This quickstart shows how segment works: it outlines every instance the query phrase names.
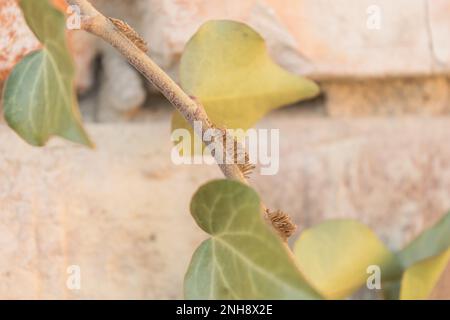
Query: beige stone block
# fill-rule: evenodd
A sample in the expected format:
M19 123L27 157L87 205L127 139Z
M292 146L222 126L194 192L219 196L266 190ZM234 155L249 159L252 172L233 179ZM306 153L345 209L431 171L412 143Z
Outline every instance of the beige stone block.
M269 47L276 60L294 72L305 73L315 77L407 75L428 74L435 72L448 72L450 61L448 35L450 31L449 18L450 13L448 0L400 0L396 1L384 0L254 0L236 1L205 0L185 1L131 0L115 2L100 0L92 0L100 9L110 15L124 18L141 32L151 45L151 54L163 67L174 75L179 58L186 42L202 23L210 19L233 19L248 23L262 33L269 43ZM76 45L84 50L75 50L83 66L88 66L93 55L90 49L94 48L87 39L85 45L77 41ZM5 17L1 23L5 25L4 31L27 30L19 16L13 19L17 27L5 24ZM30 34L22 32L13 42L23 50L22 42L34 42ZM373 29L370 23L379 13L380 29ZM8 7L13 7L14 0L7 0ZM17 9L10 9L17 15Z
M102 126L89 128L99 147L95 151L57 141L42 149L32 148L21 141L6 127L1 127L0 200L0 298L81 298L168 299L182 297L183 278L192 254L205 235L195 224L189 213L190 197L201 183L219 175L218 169L201 167L189 168L175 167L170 163L167 126L159 124L152 126ZM69 275L66 269L74 264L81 268L81 290L70 290L66 285Z
M346 80L323 81L322 88L326 98L325 106L329 115L335 117L387 116L396 116L412 114L421 115L446 115L450 113L450 88L448 78L437 76L435 77L401 78Z
M276 60L294 72L305 73L315 77L347 77L430 74L436 72L448 72L450 60L447 54L448 48L449 16L448 1L401 0L397 1L383 0L286 0L206 1L206 0L166 2L143 0L141 4L148 14L143 17L144 35L153 45L153 53L160 64L169 69L176 65L185 43L202 23L210 19L231 19L246 22L255 28L267 39L270 49ZM374 28L373 19L379 22L379 28ZM435 66L436 58L442 62L442 66Z
M306 226L314 225L326 219L341 218L355 218L370 226L392 249L400 249L425 228L429 227L450 210L450 155L447 151L447 144L450 139L450 117L435 118L426 117L338 119L308 118L302 120L295 117L295 111L292 115L277 113L265 124L280 129L280 170L277 175L262 177L258 176L253 179L268 207L281 208L293 216L300 227L300 231Z

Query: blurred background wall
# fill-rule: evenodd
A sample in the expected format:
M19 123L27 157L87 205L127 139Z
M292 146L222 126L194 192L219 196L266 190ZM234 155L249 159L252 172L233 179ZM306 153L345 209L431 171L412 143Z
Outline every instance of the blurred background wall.
M328 218L352 217L367 223L394 249L400 248L418 233L436 221L450 206L450 121L448 117L450 110L450 0L179 0L92 0L100 9L111 16L125 19L148 40L151 56L176 80L178 64L184 45L202 23L210 19L236 19L250 24L266 38L271 54L277 62L294 73L306 75L318 81L323 91L320 98L270 114L259 126L281 129L280 173L273 177L255 176L251 180L269 207L282 209L292 215L301 230ZM181 297L183 276L192 253L204 235L195 225L188 213L189 199L198 186L210 179L222 177L216 167L176 167L170 160L169 124L171 107L162 100L153 100L156 92L108 46L82 32L70 32L69 39L77 66L77 86L85 118L90 122L88 129L99 147L94 152L55 139L44 149L31 148L19 139L4 125L0 125L0 298L170 298ZM0 0L0 83L18 60L39 45L25 25L15 0ZM69 265L80 265L82 272L82 290L69 290L65 284Z
M142 34L149 44L151 56L176 80L179 59L185 44L203 22L210 19L232 19L248 23L263 35L275 60L290 71L320 80L323 85L327 114L334 116L417 113L422 114L440 114L448 111L448 76L450 68L450 47L448 36L450 29L450 1L446 0L263 0L219 1L107 0L93 0L98 7L111 16L125 19ZM126 63L108 46L82 32L70 32L70 42L78 68L78 88L81 93L89 91L95 84L95 78L99 81L96 91L99 95L100 120L115 120L144 104L147 86L131 67ZM25 25L14 0L3 0L0 5L0 53L0 83L17 60L38 45ZM100 77L95 62L98 56L102 56ZM113 100L109 92L117 92ZM55 0L60 6L63 1Z

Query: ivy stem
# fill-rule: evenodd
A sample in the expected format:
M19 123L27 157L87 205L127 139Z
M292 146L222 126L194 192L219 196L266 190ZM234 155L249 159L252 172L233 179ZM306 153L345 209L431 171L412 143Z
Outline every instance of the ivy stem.
M76 5L80 8L81 18L81 29L91 33L101 38L119 51L128 61L132 65L162 93L169 101L183 116L194 129L194 121L198 121L202 123L202 128L203 132L196 132L201 138L206 130L214 128L203 107L192 99L146 54L139 48L114 25L111 20L106 17L93 7L89 1L85 0L65 0L70 5ZM218 163L219 166L226 178L233 179L248 184L239 167L235 164L226 164Z
M202 132L196 132L201 138L208 129L216 129L209 119L202 105L196 101L183 91L142 49L138 44L114 23L114 21L106 17L101 13L87 0L66 0L66 4L78 6L81 16L81 29L98 36L118 50L128 61L132 65L165 96L168 100L180 113L193 128L200 126L194 126L194 122L201 122ZM222 155L214 154L217 163L226 178L236 180L248 185L249 183L237 163L224 163ZM281 232L272 222L266 213L266 208L262 205L263 212L266 219L277 231L284 238L282 229ZM291 228L296 229L293 223ZM132 28L124 24L128 28Z

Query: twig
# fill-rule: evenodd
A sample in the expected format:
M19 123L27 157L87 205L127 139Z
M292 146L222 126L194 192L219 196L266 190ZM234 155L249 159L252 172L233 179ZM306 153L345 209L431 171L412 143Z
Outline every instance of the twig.
M127 23L121 23L116 19L107 18L96 9L92 5L88 0L65 0L70 5L75 5L80 8L81 18L81 29L91 33L101 38L115 48L147 79L159 90L180 113L193 128L199 127L194 125L195 120L201 122L202 132L196 132L201 138L207 130L216 129L208 117L202 105L189 96L145 53L145 43ZM218 154L214 154L218 165L226 178L237 180L245 184L249 184L245 176L248 172L248 168L244 166L233 163L230 164L223 161L222 155ZM278 230L276 224L275 225L266 213L265 218L270 221L274 228ZM263 211L266 212L266 210L263 205ZM295 228L295 224L291 227Z

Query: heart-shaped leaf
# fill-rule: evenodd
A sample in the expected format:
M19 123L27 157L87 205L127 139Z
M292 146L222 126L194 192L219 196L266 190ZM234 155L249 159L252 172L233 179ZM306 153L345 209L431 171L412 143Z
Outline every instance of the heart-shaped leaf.
M403 300L411 300L428 299L441 278L443 273L449 265L450 261L450 249L447 250L436 256L425 259L413 265L405 271L401 283L401 289L400 298ZM450 293L450 292L446 292L447 297Z
M22 59L15 67L11 73L5 85L3 106L6 120L10 127L29 143L36 146L43 146L51 136L57 135L72 141L90 146L93 145L82 126L74 89L74 79L75 71L66 41L65 30L65 19L63 14L52 6L47 0L21 0L20 5L25 17L27 24L42 44L43 48L33 52Z
M263 220L260 201L258 195L249 187L235 181L227 180L220 180L211 182L200 188L194 196L191 205L191 212L198 225L212 237L203 242L194 254L185 279L185 298L190 299L320 299L319 295L310 287L298 269L288 248Z
M316 96L319 92L318 86L311 80L289 73L273 62L269 55L263 38L255 31L245 24L233 21L221 20L205 22L190 40L186 46L181 60L180 71L180 78L183 89L191 95L196 97L205 108L208 115L214 124L220 127L246 130L251 127L267 113L272 110L298 101ZM172 129L185 128L192 131L190 126L179 113L175 113L172 122Z
M324 297L331 299L341 299L350 295L366 283L371 271L370 266L380 267L380 280L389 279L398 271L398 265L395 257L368 227L354 220L342 220L330 220L304 231L296 242L294 250L300 268L305 275Z

